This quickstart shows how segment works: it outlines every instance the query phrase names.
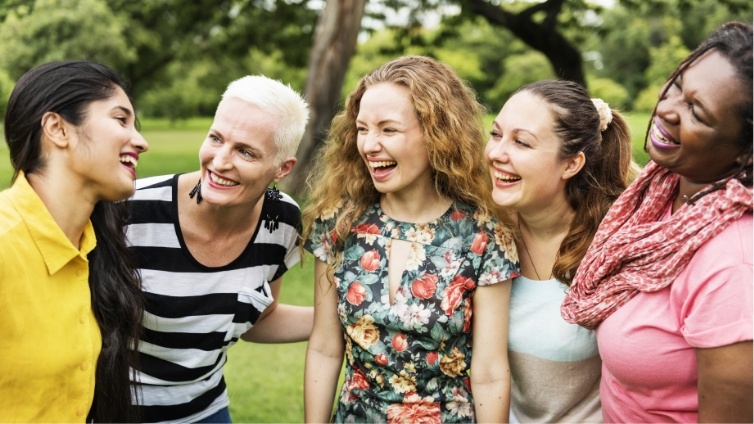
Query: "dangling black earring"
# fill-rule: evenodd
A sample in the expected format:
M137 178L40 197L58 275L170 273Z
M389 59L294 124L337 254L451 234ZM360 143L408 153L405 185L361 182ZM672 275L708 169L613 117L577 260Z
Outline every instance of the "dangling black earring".
M265 205L266 210L264 227L271 233L279 228L279 222L280 218L279 205L282 196L274 184L272 188L267 188L265 195L268 202L269 200L269 205Z
M196 202L198 204L203 200L201 192L201 180L200 178L198 182L196 185L191 191L188 196L192 199L197 195Z

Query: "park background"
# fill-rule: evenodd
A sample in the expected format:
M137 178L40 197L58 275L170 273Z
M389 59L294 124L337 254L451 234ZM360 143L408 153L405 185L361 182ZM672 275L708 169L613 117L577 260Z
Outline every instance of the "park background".
M281 80L303 93L312 106L311 122L298 153L297 171L281 186L302 204L307 201L303 181L310 160L322 143L328 124L360 77L390 59L405 54L430 55L448 64L470 83L487 109L486 130L510 94L525 83L548 78L572 79L586 85L593 97L599 97L625 113L633 132L634 158L642 165L648 160L643 148L645 131L660 88L677 64L718 25L731 19L752 23L751 0L551 0L541 1L493 0L0 0L0 120L14 83L27 69L46 61L73 58L94 59L118 69L131 84L130 92L151 150L139 160L138 172L140 177L196 170L198 149L207 133L220 94L231 80L250 74L262 74ZM225 372L234 422L303 422L303 370L306 344L263 345L240 342L230 350ZM300 305L312 305L312 259L287 272L280 301ZM0 144L0 189L10 186L12 173L6 144Z

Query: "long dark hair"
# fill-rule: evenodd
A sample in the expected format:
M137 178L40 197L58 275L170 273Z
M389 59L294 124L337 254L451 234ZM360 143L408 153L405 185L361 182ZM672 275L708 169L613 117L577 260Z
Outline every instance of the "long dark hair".
M583 151L586 160L583 168L565 183L566 197L575 214L568 233L561 244L553 270L553 276L563 283L570 285L577 269L602 220L612 204L635 176L632 157L630 129L622 115L616 110L611 110L613 120L600 132L600 116L586 89L577 83L559 80L544 80L521 87L517 92L527 92L544 100L555 119L554 128L561 142L558 158L567 159Z
M131 389L129 369L137 369L136 345L139 338L144 307L140 279L130 252L127 248L124 227L127 216L127 206L123 203L100 201L95 205L91 218L97 241L96 247L89 255L89 285L94 314L102 335L102 348L97 364L93 404L88 417L97 422L125 422L138 421L137 410L131 406ZM63 61L44 64L34 68L20 78L11 94L6 111L4 129L14 173L13 180L22 172L29 174L43 172L46 164L41 153L41 119L46 112L55 112L74 125L81 125L86 118L87 107L93 102L110 98L118 87L125 89L125 84L117 73L104 65L87 61Z
M752 25L738 22L729 22L724 24L711 33L706 40L684 59L670 76L667 82L673 82L692 64L703 55L709 51L714 50L722 55L734 67L742 85L741 91L748 94L744 102L738 105L737 112L742 124L741 133L735 141L738 147L746 150L742 163L733 173L731 177L715 182L709 188L696 193L689 202L693 202L708 193L724 188L729 178L736 178L748 187L752 187L752 164L748 162L752 159L753 140L752 123L753 103L752 98L753 60ZM647 128L644 148L647 152L647 142L652 122L656 113L656 105ZM668 83L662 91L660 98L664 97L672 84Z

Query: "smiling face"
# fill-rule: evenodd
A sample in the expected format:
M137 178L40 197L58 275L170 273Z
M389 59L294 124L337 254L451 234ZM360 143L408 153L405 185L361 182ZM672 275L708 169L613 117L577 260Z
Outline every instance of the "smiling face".
M125 93L120 87L116 87L113 96L104 100L91 102L84 113L85 118L81 125L74 130L76 135L70 162L70 167L73 172L73 178L79 181L80 186L90 192L94 202L101 200L116 201L125 199L134 193L134 182L139 154L148 150L148 145L146 141L135 128L135 114L130 101Z
M214 120L208 134L199 151L202 187L201 192L203 200L211 204L224 206L256 204L272 181L278 181L290 172L296 161L293 157L284 159L280 164L275 159L278 150L274 137L278 119L259 108L236 98L231 97L221 101L216 112Z
M647 149L652 160L678 174L692 184L709 184L730 175L740 164L736 161L746 150L736 144L743 128L737 109L745 100L744 86L731 63L714 50L710 50L689 66L672 84L657 104L656 113L648 138Z
M428 154L423 142L423 133L407 88L393 83L379 83L367 89L360 102L359 112L356 120L358 149L369 170L376 189L383 194L409 195L413 193L423 193L433 189L432 175Z
M494 121L491 136L486 146L485 153L493 183L493 198L495 203L523 213L548 209L556 202L566 202L565 187L567 180L580 170L581 166L571 160L562 160L558 157L562 142L554 130L554 116L545 101L529 92L524 91L516 94L508 100Z

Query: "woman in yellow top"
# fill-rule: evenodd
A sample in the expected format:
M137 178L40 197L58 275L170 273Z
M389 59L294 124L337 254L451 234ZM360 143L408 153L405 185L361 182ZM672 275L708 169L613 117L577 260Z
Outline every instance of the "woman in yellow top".
M3 127L14 171L12 188L0 192L0 422L82 422L86 420L123 422L137 419L130 412L129 365L133 365L128 343L136 342L143 309L138 275L130 265L122 227L125 204L116 203L132 195L137 159L149 147L135 127L136 115L118 74L103 65L83 60L42 64L20 77L9 99Z

